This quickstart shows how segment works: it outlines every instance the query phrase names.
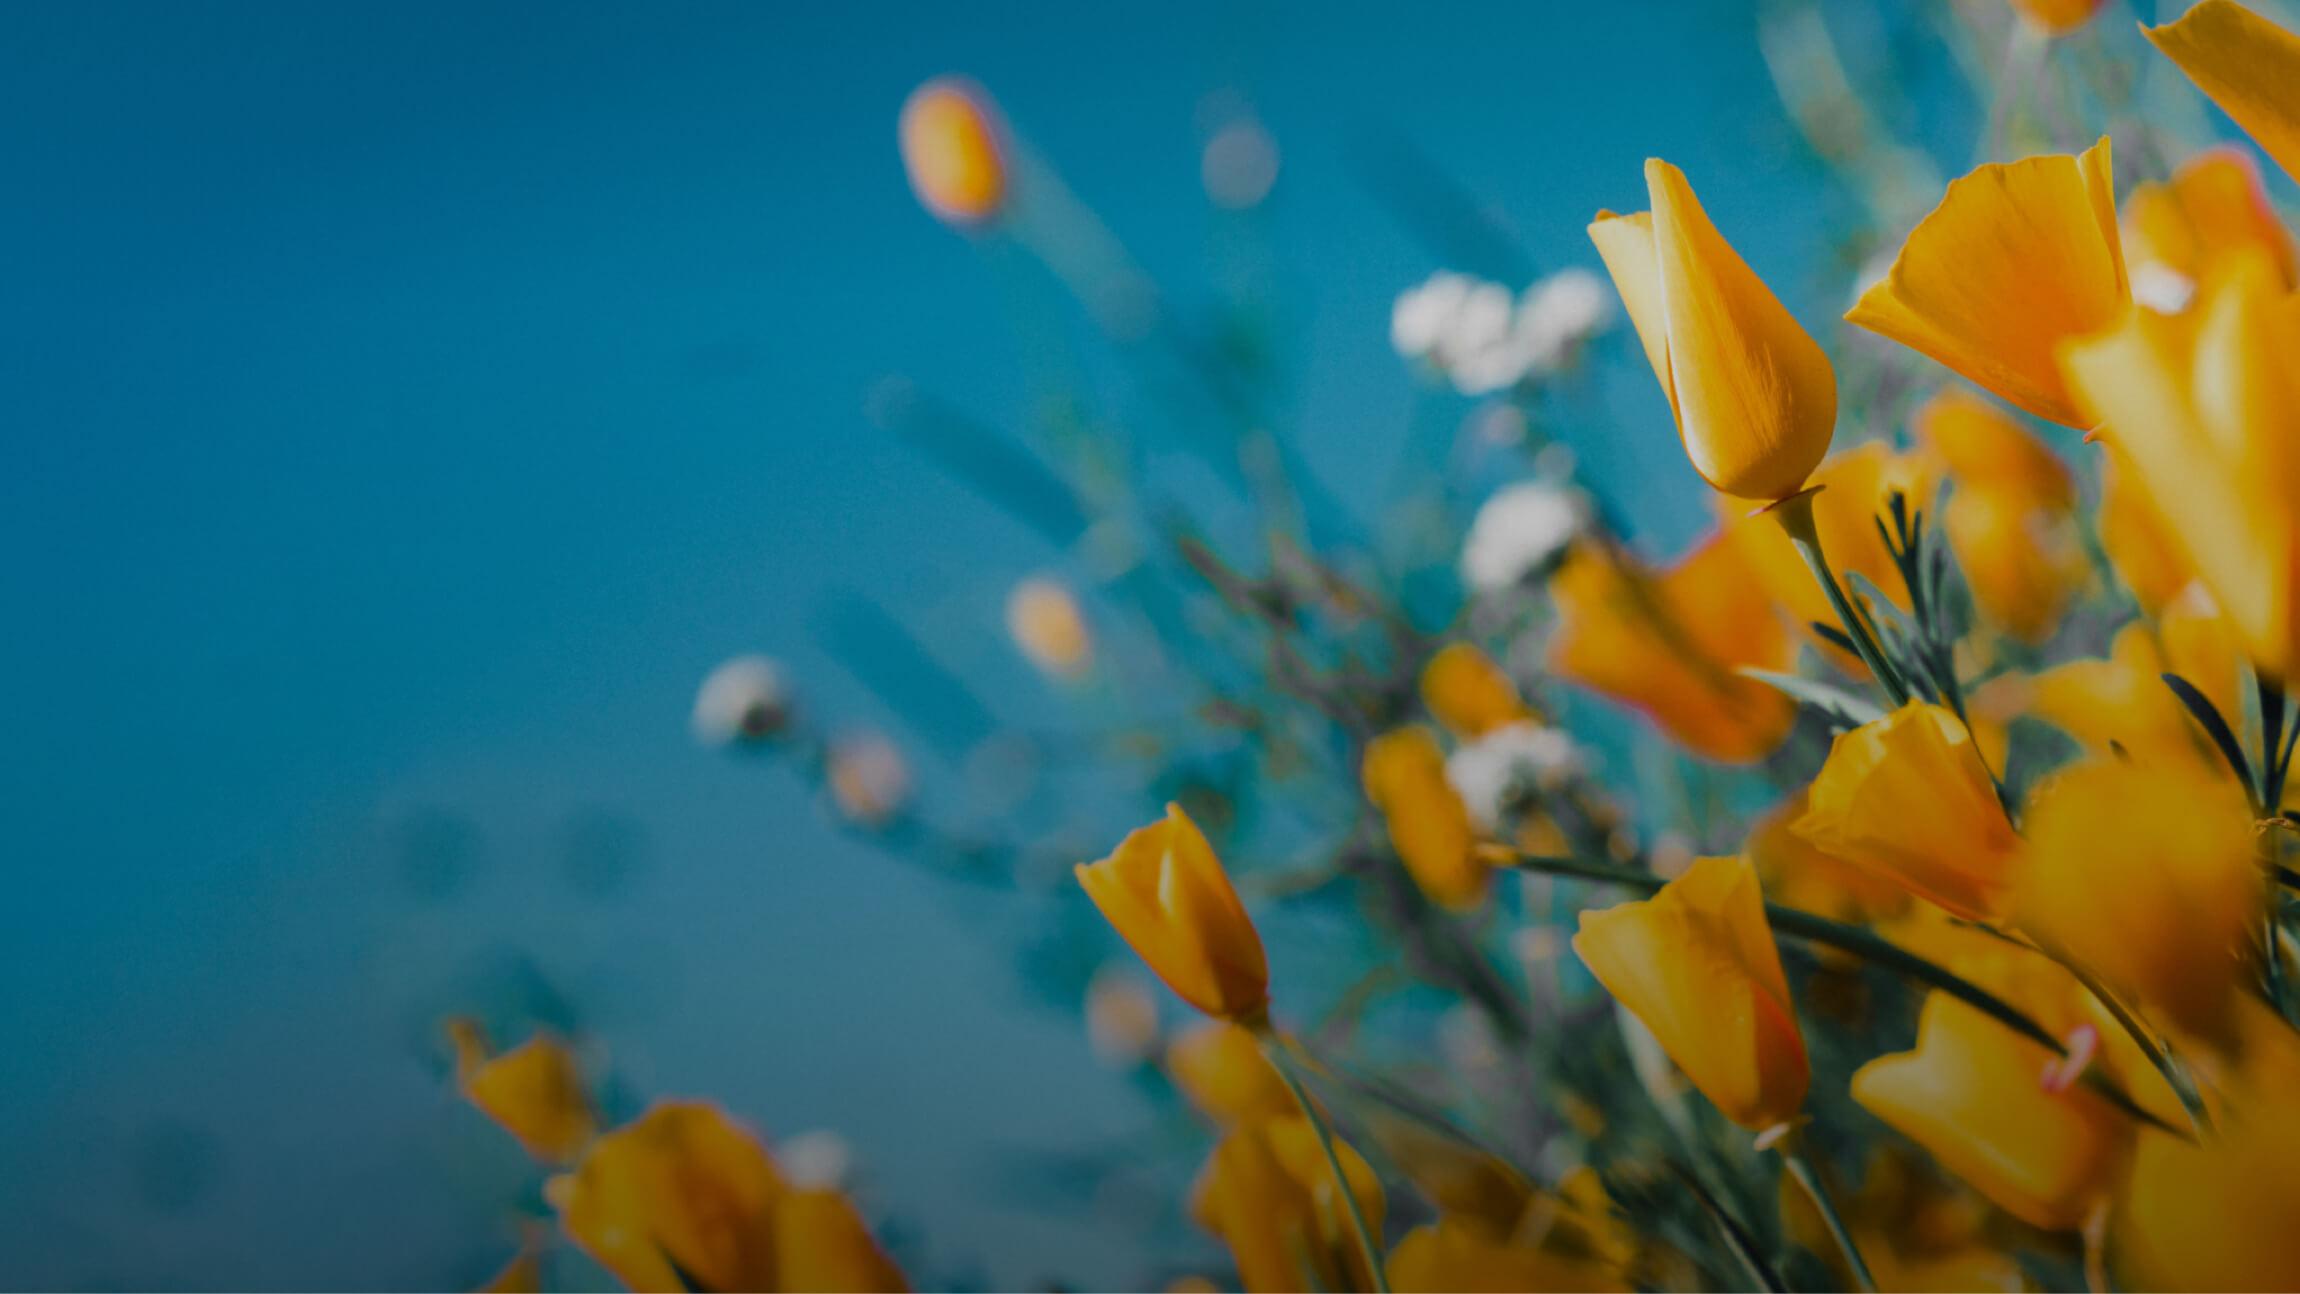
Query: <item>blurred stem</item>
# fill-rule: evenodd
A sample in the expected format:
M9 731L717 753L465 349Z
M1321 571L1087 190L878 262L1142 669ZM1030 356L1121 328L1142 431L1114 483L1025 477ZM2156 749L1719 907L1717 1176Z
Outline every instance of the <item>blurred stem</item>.
M1292 1060L1275 1027L1265 1024L1256 1034L1264 1054L1287 1088L1297 1107L1313 1129L1323 1152L1337 1191L1343 1201L1373 1289L1379 1294L1390 1294L1381 1253L1341 1164L1328 1123L1292 1070Z
M1768 902L1764 906L1770 927L1777 932L1835 947L1940 990L1972 1006L2057 1055L2067 1057L2067 1046L2022 1011L1969 981L1862 928ZM1501 851L1504 865L1642 890L1657 893L1666 883L1662 877L1638 870L1576 859L1544 857ZM2082 1079L2104 1098L2132 1118L2192 1142L2194 1136L2150 1112L2099 1071L2088 1067Z
M1878 1288L1873 1276L1841 1218L1830 1194L1824 1186L1818 1166L1812 1161L1804 1145L1801 1129L1792 1128L1783 1134L1775 1144L1786 1169L1813 1203L1851 1270L1860 1289L1873 1294Z
M1813 517L1813 499L1821 487L1812 487L1775 504L1767 510L1788 535L1823 590L1862 661L1897 708L1910 700L1909 687L1888 659L1870 629L1867 620L1857 612L1828 563Z

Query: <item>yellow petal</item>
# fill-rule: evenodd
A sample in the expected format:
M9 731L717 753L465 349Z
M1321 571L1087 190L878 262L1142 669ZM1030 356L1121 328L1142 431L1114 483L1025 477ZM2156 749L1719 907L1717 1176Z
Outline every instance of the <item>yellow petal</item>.
M1470 643L1456 642L1438 651L1423 669L1419 681L1421 695L1432 716L1462 739L1471 741L1498 728L1535 717L1508 676L1489 656Z
M1656 158L1646 162L1654 251L1669 354L1669 372L1681 437L1696 470L1717 489L1743 499L1771 501L1796 492L1826 453L1835 423L1837 393L1833 370L1824 353L1715 228L1680 170Z
M1108 858L1073 869L1082 887L1117 932L1177 995L1209 1015L1237 1019L1259 1017L1268 1002L1267 965L1260 938L1208 841L1178 805L1169 805L1166 818L1129 834Z
M2288 173L2300 179L2300 38L2230 0L2204 0L2176 22L2146 30L2149 39Z
M2063 382L2055 354L2061 343L2111 327L2129 306L2129 294L2111 190L2109 141L2105 138L2081 156L2049 155L1982 167L1950 184L1940 204L1914 228L1885 278L1865 292L1845 319L1918 350L2030 413L2071 426L2090 425Z
M2250 153L2232 144L2206 150L2181 163L2168 183L2137 185L2127 197L2121 227L2128 265L2136 275L2145 267L2179 276L2191 289L2220 259L2242 248L2254 248L2269 256L2286 287L2295 283L2294 250L2290 233L2284 228L2265 191L2258 167Z
M1367 744L1361 772L1368 800L1383 814L1392 845L1414 882L1435 902L1455 910L1473 906L1484 897L1490 868L1475 855L1476 838L1466 805L1447 778L1444 754L1428 728L1410 726L1382 734Z
M835 1190L809 1189L784 1192L775 1202L774 1221L780 1289L838 1294L897 1294L910 1288L902 1273L875 1240L851 1201Z
M1659 265L1655 250L1651 212L1622 215L1601 211L1587 231L1610 275L1671 408L1673 419L1679 416L1676 389L1671 366L1667 324Z
M979 224L998 214L1007 196L1008 182L1002 126L990 100L978 87L960 77L939 77L918 87L905 102L897 125L900 149L915 195L936 217L960 226Z
M559 1039L541 1033L517 1047L472 1066L461 1082L467 1098L518 1140L538 1160L552 1165L572 1162L597 1130L573 1053Z

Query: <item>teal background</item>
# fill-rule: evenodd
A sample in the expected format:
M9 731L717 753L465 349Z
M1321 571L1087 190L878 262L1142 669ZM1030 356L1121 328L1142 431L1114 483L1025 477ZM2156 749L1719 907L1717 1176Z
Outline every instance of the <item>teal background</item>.
M604 1042L630 1092L711 1095L776 1134L833 1126L857 1147L872 1199L935 1273L1119 1283L1178 1253L1006 1190L1010 1152L1085 1148L1142 1122L1140 1098L1095 1066L1073 1021L1033 1005L1013 966L1028 907L930 880L838 834L786 772L697 747L685 728L693 687L721 657L757 649L785 659L814 711L899 725L818 643L809 620L840 589L863 589L908 623L1006 719L1053 712L1001 630L1005 589L1061 557L870 424L862 405L876 381L900 373L992 426L1017 426L1031 408L1010 265L929 220L911 201L892 145L899 102L925 76L963 70L997 93L1016 127L1184 303L1209 292L1208 253L1226 234L1198 189L1196 109L1209 90L1245 90L1283 148L1283 174L1259 227L1300 368L1299 450L1347 504L1368 511L1424 393L1388 349L1389 302L1440 264L1369 194L1354 158L1367 139L1406 138L1512 227L1535 265L1596 264L1580 230L1598 206L1642 206L1641 158L1678 161L1743 252L1808 317L1827 318L1843 289L1820 255L1837 197L1798 159L1740 4L967 6L872 4L18 4L0 12L0 715L0 856L0 1286L428 1287L477 1280L510 1252L502 1217L478 1203L517 1172L448 1096L421 1043L442 1010L533 994L529 964ZM1705 507L1633 351L1616 350L1602 382L1626 439L1583 451L1664 541L1690 535Z

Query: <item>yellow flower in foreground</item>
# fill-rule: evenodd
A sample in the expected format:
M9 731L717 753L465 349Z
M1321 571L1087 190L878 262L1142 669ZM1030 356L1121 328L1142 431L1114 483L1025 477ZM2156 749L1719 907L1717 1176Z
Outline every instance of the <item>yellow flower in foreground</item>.
M1803 1102L1811 1074L1755 873L1744 858L1718 857L1700 859L1650 899L1582 913L1572 947L1598 981L1651 1032L1671 1058L1728 1119L1756 1131L1793 1119Z
M1983 919L1999 911L2006 893L2019 844L1966 727L1948 709L1915 701L1878 720L1838 735L1808 794L1808 811L1791 829L1823 852L1876 871L1959 916Z
M2195 647L2208 643L2228 648L2216 618L2173 609L2154 626L2137 620L2115 633L2107 659L2074 659L2042 672L2033 678L2031 715L2058 726L2094 754L2109 755L2120 746L2127 756L2150 768L2168 762L2221 768L2195 721L2163 681L2164 672L2179 673L2202 690L2224 714L2237 713L2234 653L2204 656Z
M2102 458L2102 492L2095 518L2101 545L2109 561L2145 614L2154 614L2192 583L2193 577L2184 554L2147 496L2145 486L2111 445Z
M2132 470L2199 580L2207 586L2254 666L2274 679L2290 679L2300 645L2300 512L2291 505L2300 495L2300 374L2290 359L2300 352L2300 313L2257 253L2232 256L2204 286L2194 307L2176 318L2140 311L2111 333L2070 346L2063 356L2072 382L2107 423L2102 433Z
M1895 452L1884 442L1869 441L1831 455L1812 475L1811 484L1822 487L1810 503L1820 544L1842 580L1857 573L1906 610L1907 596L1897 569L1876 528L1893 492L1902 493L1910 509L1930 511L1939 471L1929 455ZM1814 623L1838 626L1837 614L1782 526L1773 516L1748 517L1743 509L1720 507L1721 522L1764 592L1792 618L1799 630L1851 675L1866 678L1866 670L1855 655L1843 652L1810 631Z
M548 1193L570 1238L617 1278L638 1292L687 1290L687 1277L712 1290L771 1290L779 1288L774 1229L776 1199L788 1189L760 1141L715 1106L704 1102L658 1102L636 1121L597 1139L573 1173L552 1180Z
M2284 228L2262 184L2261 173L2249 154L2236 145L2206 149L2181 164L2168 182L2136 185L2126 198L2121 229L2128 267L2136 277L2144 273L2173 276L2169 285L2193 287L2218 260L2240 249L2254 248L2269 256L2287 286L2296 279L2292 235Z
M2060 36L2069 34L2084 27L2103 6L2106 0L2011 0L2011 7L2027 20L2049 35Z
M1852 1076L1851 1094L1865 1109L1930 1151L1943 1165L2001 1207L2030 1224L2050 1230L2076 1230L2105 1195L2129 1139L2130 1124L2111 1104L2080 1084L2049 1091L2043 1075L2055 1058L2048 1050L1961 1001L1937 991L1929 995L1921 1012L1916 1049L1871 1060Z
M1312 1125L1297 1115L1269 1120L1232 1131L1217 1144L1192 1189L1189 1201L1191 1217L1228 1246L1246 1292L1371 1288L1371 1276L1358 1249L1347 1210ZM1374 1236L1380 1236L1386 1201L1377 1177L1358 1151L1337 1138L1333 1144L1349 1189Z
M840 1192L826 1189L797 1189L784 1192L774 1202L774 1230L780 1290L827 1294L869 1294L876 1291L908 1291L908 1281L872 1235L851 1201Z
M1048 578L1033 578L1017 583L1006 603L1006 619L1009 633L1025 656L1043 672L1065 679L1077 679L1092 665L1093 641L1075 597L1061 584Z
M1536 717L1506 673L1486 654L1470 643L1453 643L1437 652L1422 670L1419 680L1420 695L1432 716L1462 740L1474 740L1500 728Z
M1385 1266L1391 1288L1401 1294L1486 1294L1537 1294L1629 1289L1618 1272L1595 1260L1556 1253L1545 1247L1513 1242L1482 1227L1455 1218L1443 1217L1435 1223L1418 1227L1407 1234L1391 1252Z
M2090 578L2090 566L2076 529L2076 489L2073 474L2048 445L2011 418L1977 397L1953 391L1932 398L1915 416L1916 433L1940 457L1957 488L1941 511L1941 523L1981 614L2016 637L2035 644L2050 636L2069 602Z
M2027 848L2016 903L2019 925L2104 978L2109 985L2200 1034L2218 1036L2246 973L2245 943L2260 919L2261 879L2253 857L2253 827L2244 797L2232 778L2192 763L2145 767L2110 758L2063 769L2033 795L2026 818Z
M977 86L963 78L945 76L930 80L913 91L903 106L898 125L900 149L913 191L933 215L952 224L971 225L987 221L998 213L1006 199L1008 186L1003 126L991 101Z
M1251 1031L1222 1020L1207 1020L1178 1037L1166 1049L1165 1062L1168 1075L1195 1109L1219 1126L1233 1126L1284 1115L1296 1109L1290 1093Z
M1367 744L1361 773L1368 799L1384 816L1390 841L1415 883L1435 902L1459 910L1475 905L1485 895L1490 869L1475 853L1476 837L1467 807L1447 778L1444 754L1429 729L1413 725L1383 734Z
M2300 38L2230 0L2204 0L2176 22L2146 30L2148 38L2289 174L2300 179Z
M1656 158L1644 167L1651 210L1624 216L1601 211L1588 230L1618 290L1672 409L1685 449L1696 470L1717 490L1751 501L1775 501L1797 492L1828 449L1835 422L1837 395L1834 373L1825 354L1715 228L1680 170Z
M1548 666L1556 674L1640 710L1679 743L1698 754L1725 763L1749 763L1765 757L1785 740L1795 719L1795 704L1775 688L1735 672L1741 665L1782 672L1793 662L1794 643L1752 577L1742 548L1717 536L1703 542L1658 577L1638 569L1616 550L1593 544L1578 546L1550 580L1559 622L1548 649Z
M2120 246L2112 188L2109 142L2106 137L2081 156L2049 155L1981 167L1950 184L1940 204L1914 228L1885 278L1865 292L1845 319L1925 354L2030 413L2074 427L2091 425L2062 378L2055 354L2063 342L2108 329L2129 309L2129 286Z
M1896 915L1908 907L1909 893L1894 880L1827 854L1796 834L1792 828L1808 811L1808 791L1800 789L1766 812L1751 829L1744 851L1757 871L1767 895L1776 903L1830 918L1860 923Z
M596 1133L596 1127L579 1066L565 1042L544 1032L501 1054L490 1056L475 1023L458 1018L447 1025L457 1052L457 1081L466 1099L511 1134L535 1159L551 1165L572 1162Z
M1165 817L1128 835L1108 858L1074 868L1081 885L1117 932L1167 985L1192 1006L1213 1016L1258 1022L1268 1002L1268 969L1260 938L1208 841L1178 805L1169 805Z

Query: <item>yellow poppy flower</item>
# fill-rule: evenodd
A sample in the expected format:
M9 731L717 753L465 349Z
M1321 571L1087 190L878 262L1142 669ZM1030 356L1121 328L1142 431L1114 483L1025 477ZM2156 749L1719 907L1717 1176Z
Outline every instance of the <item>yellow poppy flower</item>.
M1178 805L1169 804L1165 818L1130 833L1107 859L1074 867L1079 882L1109 922L1145 962L1177 995L1208 1015L1244 1021L1260 1021L1268 1003L1268 968L1261 940L1208 841Z
M2128 1144L2131 1125L2120 1112L2082 1084L2049 1090L2043 1075L2056 1058L2048 1050L1960 1000L1936 991L1925 999L1915 1050L1881 1057L1862 1066L1852 1077L1851 1094L1866 1110L1927 1149L1948 1169L2002 1208L2034 1226L2050 1230L2077 1229L2108 1189Z
M1486 654L1470 643L1453 643L1438 651L1423 668L1419 680L1420 694L1431 715L1463 741L1475 740L1494 730L1536 717L1506 673Z
M1602 211L1589 229L1671 406L1683 443L1694 468L1716 489L1747 501L1775 501L1798 491L1826 452L1834 429L1837 397L1834 373L1825 354L1713 226L1681 170L1654 158L1644 168L1651 210L1624 216Z
M2203 151L2179 165L2168 182L2137 184L2126 198L2121 227L2128 267L2135 276L2147 273L2173 276L2172 285L2192 288L2215 262L2234 251L2254 247L2269 257L2286 286L2295 282L2294 246L2265 191L2257 165L2240 147L2224 146Z
M1776 903L1837 920L1862 923L1897 915L1908 906L1909 893L1894 880L1827 854L1796 834L1792 828L1808 811L1808 790L1800 788L1765 813L1751 829L1744 851L1757 871L1767 895Z
M2170 533L2133 470L2111 444L2102 457L2102 494L2095 518L2101 545L2110 563L2144 612L2153 615L2191 584L2194 577L2174 535Z
M1793 662L1794 642L1752 578L1742 549L1719 534L1706 540L1657 577L1638 569L1618 550L1593 544L1576 547L1552 578L1550 588L1559 618L1546 658L1551 672L1641 711L1668 735L1695 753L1723 763L1751 763L1768 755L1785 740L1795 719L1795 704L1771 686L1734 672L1742 665L1783 672Z
M774 1231L779 1290L815 1292L822 1294L890 1294L910 1289L907 1279L874 1238L852 1202L840 1192L826 1189L796 1189L780 1193L774 1204Z
M2165 607L2153 625L2138 620L2121 628L2112 639L2107 659L2074 659L2037 674L2032 681L2033 700L2029 713L2061 728L2095 754L2111 755L2121 748L2124 757L2150 767L2169 762L2217 770L2223 767L2200 727L2163 681L2164 673L2175 673L2193 683L2223 716L2240 714L2238 652L2226 626L2198 589Z
M2231 0L2203 0L2176 22L2145 30L2147 37L2289 174L2300 179L2300 38Z
M1194 1108L1218 1126L1232 1126L1283 1115L1296 1109L1289 1091L1251 1032L1227 1021L1209 1020L1181 1034L1165 1050L1166 1073Z
M905 102L898 123L899 148L915 195L934 216L958 226L977 225L999 214L1009 193L1003 125L992 102L974 83L958 77L939 77L916 88Z
M2268 1105L2200 1145L2154 1131L2143 1133L2111 1232L2126 1288L2145 1289L2276 1291L2300 1289L2300 1246L2293 1243L2292 1220L2300 1215L2300 1122L2287 1106Z
M2083 28L2103 6L2106 0L2011 0L2011 7L2025 19L2049 35L2063 36Z
M2199 1034L2218 1036L2246 971L2245 943L2260 921L2261 879L2253 857L2253 827L2244 796L2232 777L2191 763L2147 767L2107 758L2060 770L2033 795L2026 816L2027 843L2016 905L2019 925L2096 973L2111 986Z
M760 1140L713 1105L703 1102L659 1101L636 1121L596 1139L572 1173L553 1179L548 1194L571 1241L635 1291L685 1291L689 1278L712 1290L771 1290L779 1288L774 1229L776 1201L788 1189Z
M1363 1289L1372 1287L1347 1209L1313 1127L1297 1114L1233 1129L1217 1144L1191 1190L1189 1208L1192 1218L1228 1246L1247 1294L1268 1291ZM1358 1151L1337 1137L1333 1145L1349 1189L1374 1236L1380 1236L1386 1201L1377 1177Z
M2196 304L2177 318L2139 311L2111 333L2070 345L2064 356L2070 379L2106 424L2102 433L2131 467L2196 577L2207 586L2254 666L2275 680L2289 678L2300 643L2300 513L2291 504L2300 494L2300 378L2289 359L2300 352L2300 313L2257 252L2231 256L2202 287Z
M2030 413L2073 427L2091 425L2062 378L2055 355L2063 342L2107 329L2129 310L2129 286L2120 246L2112 188L2109 141L2105 138L2081 156L2049 155L1982 167L1950 184L1940 204L1913 229L1885 278L1865 292L1845 319L1917 350Z
M1756 1131L1793 1119L1802 1104L1811 1074L1754 871L1745 858L1703 858L1649 899L1582 913L1572 947L1594 976L1651 1032L1674 1062L1728 1119Z
M1384 815L1391 844L1414 881L1433 901L1455 910L1474 906L1485 895L1491 868L1475 855L1476 835L1467 807L1446 776L1445 757L1431 731L1418 725L1390 731L1369 742L1363 756L1362 777L1368 800Z
M1809 791L1808 811L1791 829L1824 853L1874 870L1961 917L1986 918L2001 909L2019 846L1969 732L1950 710L1914 701L1885 717L1839 735Z
M579 1065L564 1041L542 1032L518 1046L491 1057L475 1023L458 1018L447 1025L456 1049L458 1084L466 1098L509 1133L537 1160L550 1165L572 1162L597 1131Z

